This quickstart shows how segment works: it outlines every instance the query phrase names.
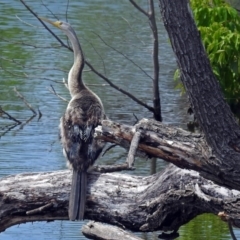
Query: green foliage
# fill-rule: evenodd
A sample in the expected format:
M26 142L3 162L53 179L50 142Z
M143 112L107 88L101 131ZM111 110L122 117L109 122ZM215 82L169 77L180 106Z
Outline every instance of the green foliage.
M237 11L222 0L191 0L191 4L198 29L200 31L202 40L211 63L212 68L215 75L219 81L226 99L230 105L240 105L240 17ZM175 80L177 77L177 72L175 75Z

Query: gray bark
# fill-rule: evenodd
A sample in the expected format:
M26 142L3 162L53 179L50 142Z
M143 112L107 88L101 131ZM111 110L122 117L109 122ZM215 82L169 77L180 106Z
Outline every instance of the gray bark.
M82 232L84 235L85 236L90 239L101 240L118 240L122 239L133 240L144 240L136 236L129 232L125 231L121 228L114 226L103 224L98 222L90 221L89 223L85 224L82 228Z
M171 0L159 0L163 21L171 42L182 75L181 79L185 87L196 117L205 135L206 140L212 149L212 153L218 158L218 161L213 161L210 159L204 167L204 176L226 186L240 190L240 128L234 118L229 107L225 101L218 82L211 69L210 63L207 57L198 31L194 21L188 0L181 0L177 1Z
M183 170L178 168L173 165L169 165L163 172L147 177L135 176L116 173L107 173L103 174L95 173L88 174L88 183L86 209L85 216L88 219L112 224L135 231L177 230L182 225L186 223L198 215L205 212L216 214L222 213L225 218L236 226L240 226L240 192L235 190L229 190L199 176L197 172L190 170ZM22 174L6 177L0 180L0 231L4 231L7 228L13 225L22 223L35 221L68 220L68 206L71 178L71 172L66 170L46 173L32 173Z

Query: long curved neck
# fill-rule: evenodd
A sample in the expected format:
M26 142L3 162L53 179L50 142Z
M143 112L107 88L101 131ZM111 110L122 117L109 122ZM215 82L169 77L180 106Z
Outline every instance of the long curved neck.
M81 90L86 89L86 87L83 82L82 79L82 73L84 66L84 56L79 42L75 32L74 31L72 32L68 32L67 35L72 45L74 54L74 63L68 75L68 85L70 93L72 97L81 91Z

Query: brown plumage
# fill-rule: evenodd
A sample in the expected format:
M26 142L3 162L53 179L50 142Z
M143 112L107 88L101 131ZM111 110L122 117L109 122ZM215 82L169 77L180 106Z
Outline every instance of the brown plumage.
M70 24L60 21L52 22L49 20L42 18L41 19L48 22L62 30L68 37L72 45L74 54L74 63L68 75L68 87L72 98L68 105L66 110L63 116L60 120L60 136L64 154L73 170L71 191L69 201L69 220L80 220L84 219L86 197L87 179L87 172L90 166L92 166L100 154L104 146L104 142L93 138L95 127L100 124L105 115L104 114L104 109L100 98L89 89L85 85L82 80L82 72L84 65L84 58L81 47L75 32Z
M95 140L93 137L95 127L100 124L103 117L103 108L100 101L98 99L90 90L83 90L71 100L67 108L65 113L61 119L60 125L61 133L61 140L63 147L64 154L68 160L73 169L73 174L71 191L69 203L69 216L70 220L82 220L84 216L86 196L87 176L87 171L91 165L92 166L104 147L104 143L100 140Z

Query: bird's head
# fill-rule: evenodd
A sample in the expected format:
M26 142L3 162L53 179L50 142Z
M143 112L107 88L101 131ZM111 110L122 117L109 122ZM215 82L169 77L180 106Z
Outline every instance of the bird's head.
M52 21L48 19L41 17L39 17L42 21L47 22L56 27L60 29L64 32L66 33L70 32L74 31L73 30L70 24L62 21Z

